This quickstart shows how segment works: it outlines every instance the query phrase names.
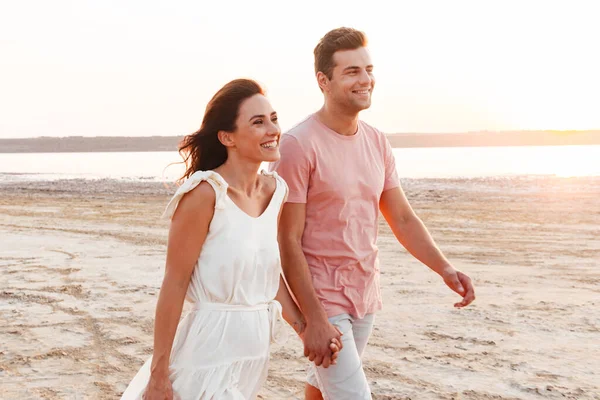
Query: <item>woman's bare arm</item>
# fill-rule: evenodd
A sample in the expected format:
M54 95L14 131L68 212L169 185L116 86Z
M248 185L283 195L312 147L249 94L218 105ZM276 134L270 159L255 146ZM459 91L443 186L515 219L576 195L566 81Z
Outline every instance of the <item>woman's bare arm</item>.
M165 274L158 298L155 317L154 336L154 347L151 368L151 375L144 398L169 398L173 396L169 379L169 364L172 347L177 327L180 319L189 282L207 234L214 213L215 197L215 192L207 182L203 182L182 198L172 219L169 234Z

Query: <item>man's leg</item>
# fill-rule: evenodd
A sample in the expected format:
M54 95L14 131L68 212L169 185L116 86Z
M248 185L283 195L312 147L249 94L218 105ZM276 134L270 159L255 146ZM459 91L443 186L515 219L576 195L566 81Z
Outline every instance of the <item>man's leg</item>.
M352 328L356 345L359 355L361 359L373 329L375 314L369 314L360 319L354 319Z
M305 400L323 400L323 398L320 390L317 388L308 383L306 383L305 388Z
M328 368L316 367L311 363L307 379L305 394L306 400L320 400L371 399L370 389L362 367L361 358L372 330L374 317L371 313L361 320L354 319L347 314L331 317L330 322L338 327L342 332L343 348L338 357L337 364Z

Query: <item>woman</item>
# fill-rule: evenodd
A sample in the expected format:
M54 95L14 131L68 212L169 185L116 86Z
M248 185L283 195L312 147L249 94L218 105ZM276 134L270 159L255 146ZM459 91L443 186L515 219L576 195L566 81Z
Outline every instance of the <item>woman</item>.
M287 184L275 174L258 173L261 163L275 161L280 157L278 145L281 132L274 112L261 87L254 81L241 79L230 82L217 92L207 106L200 130L186 137L180 146L187 168L183 178L187 178L167 206L165 216L172 218L169 235L165 273L156 308L153 355L143 366L124 393L122 399L250 399L256 396L267 375L270 342L276 338L275 324L283 309L283 317L302 338L304 320L282 279L276 231L279 215L287 193ZM185 296L194 303L193 310L179 323ZM341 344L335 338L330 346L336 358Z

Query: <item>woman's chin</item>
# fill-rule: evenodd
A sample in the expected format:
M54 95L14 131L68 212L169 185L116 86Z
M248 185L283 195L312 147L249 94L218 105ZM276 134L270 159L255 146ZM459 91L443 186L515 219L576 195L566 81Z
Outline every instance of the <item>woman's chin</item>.
M271 154L265 154L263 153L262 161L265 162L274 162L279 160L281 156L279 150L277 149L273 151L268 152Z

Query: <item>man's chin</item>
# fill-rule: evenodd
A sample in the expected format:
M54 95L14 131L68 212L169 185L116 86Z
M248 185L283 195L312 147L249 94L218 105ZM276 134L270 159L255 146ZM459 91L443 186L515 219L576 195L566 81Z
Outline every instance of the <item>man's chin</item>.
M371 101L370 100L368 101L358 103L354 103L353 105L357 113L364 110L368 109L371 105Z
M370 108L371 104L371 100L370 99L367 101L352 101L339 104L338 106L341 110L345 110L344 112L350 113L354 113L358 114L359 112L367 109Z

